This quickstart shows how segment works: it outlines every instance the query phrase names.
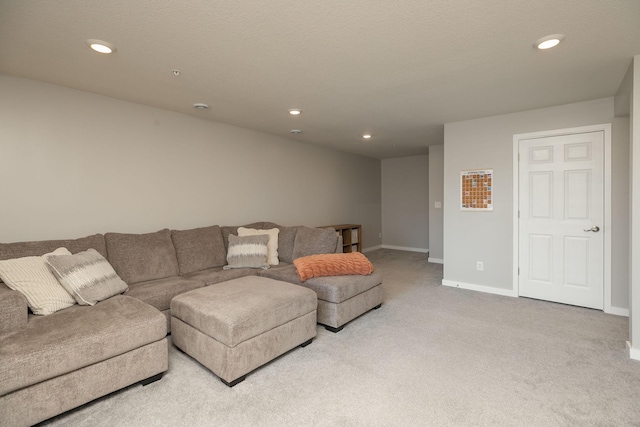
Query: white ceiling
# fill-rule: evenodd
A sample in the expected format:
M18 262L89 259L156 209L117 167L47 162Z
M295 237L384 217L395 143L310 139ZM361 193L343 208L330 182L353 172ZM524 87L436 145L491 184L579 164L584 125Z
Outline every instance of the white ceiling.
M336 149L377 158L388 158L426 153L428 145L443 143L444 123L614 96L634 55L640 53L640 0L217 0L38 0L0 0L0 72L70 87L265 132L307 143L322 144ZM553 33L566 34L566 40L555 49L540 52L532 47L534 40ZM102 55L89 50L84 40L92 38L105 40L117 46L116 54ZM196 111L191 106L198 101L211 105L208 111ZM304 111L300 117L289 116L288 109L298 107ZM367 131L374 136L368 141L360 136ZM290 134L291 128L305 131L297 136ZM180 77L173 76L172 69L182 70Z

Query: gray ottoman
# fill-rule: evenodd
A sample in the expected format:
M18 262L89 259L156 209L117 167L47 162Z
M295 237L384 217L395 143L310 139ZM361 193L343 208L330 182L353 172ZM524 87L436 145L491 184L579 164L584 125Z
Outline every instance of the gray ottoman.
M305 347L316 335L317 297L314 291L300 286L263 277L249 276L224 282L183 293L173 298L170 304L172 340L176 346L211 370L229 387L243 381L248 373L299 345Z

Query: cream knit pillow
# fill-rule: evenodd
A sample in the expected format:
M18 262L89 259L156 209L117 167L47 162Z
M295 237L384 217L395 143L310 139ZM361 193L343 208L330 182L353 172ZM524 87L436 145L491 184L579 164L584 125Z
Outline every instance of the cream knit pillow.
M0 278L9 288L20 292L26 297L28 306L35 315L47 315L66 308L73 306L76 302L72 295L67 292L49 269L45 260L47 256L62 255L72 255L66 248L59 248L52 252L41 256L33 256L0 261Z

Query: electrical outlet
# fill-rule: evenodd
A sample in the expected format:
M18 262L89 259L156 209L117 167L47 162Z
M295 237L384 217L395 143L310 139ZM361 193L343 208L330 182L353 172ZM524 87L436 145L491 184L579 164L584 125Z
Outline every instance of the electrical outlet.
M482 261L477 261L477 269L478 271L482 271L484 270L484 266Z

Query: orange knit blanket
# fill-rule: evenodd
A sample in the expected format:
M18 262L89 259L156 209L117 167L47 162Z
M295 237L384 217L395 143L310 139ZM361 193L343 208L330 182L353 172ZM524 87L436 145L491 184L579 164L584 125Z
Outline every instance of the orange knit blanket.
M362 253L356 252L351 253L325 254L307 256L295 259L293 262L296 267L298 278L303 282L313 277L346 275L367 275L372 273L374 268L370 261Z

